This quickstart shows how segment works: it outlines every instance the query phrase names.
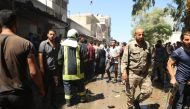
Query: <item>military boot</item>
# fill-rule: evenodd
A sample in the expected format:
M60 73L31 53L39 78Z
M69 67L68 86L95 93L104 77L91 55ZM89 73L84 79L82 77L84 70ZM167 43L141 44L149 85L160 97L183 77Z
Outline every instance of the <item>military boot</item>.
M134 109L133 106L128 106L128 109Z
M68 107L72 106L71 100L66 100L66 106Z
M82 96L80 99L81 104L82 103L85 103L87 100L85 96Z
M141 109L140 104L139 106L139 101L138 100L134 100L133 104L135 108L136 109Z

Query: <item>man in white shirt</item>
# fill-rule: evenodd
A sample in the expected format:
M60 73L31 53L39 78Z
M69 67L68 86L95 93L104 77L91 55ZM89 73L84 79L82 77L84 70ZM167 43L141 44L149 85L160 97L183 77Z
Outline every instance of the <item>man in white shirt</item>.
M109 59L107 64L106 67L106 72L108 76L108 78L107 82L110 82L111 81L110 68L113 67L113 70L111 70L115 73L114 82L115 84L117 82L118 70L118 63L119 51L117 47L116 46L116 40L112 40L111 42L111 46L109 51L108 54L108 59Z

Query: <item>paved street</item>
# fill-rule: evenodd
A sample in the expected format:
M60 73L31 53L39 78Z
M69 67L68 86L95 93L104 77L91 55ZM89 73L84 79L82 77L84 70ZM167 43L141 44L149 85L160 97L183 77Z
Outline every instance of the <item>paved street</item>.
M87 97L88 97L88 102L86 103L80 103L74 106L67 108L64 106L63 105L62 109L126 109L127 107L126 100L126 96L124 92L124 85L120 85L119 83L112 84L114 83L106 83L106 81L104 80L97 80L88 84L86 87L87 88L90 90ZM164 108L166 101L167 97L167 93L164 92L158 88L156 88L154 87L153 93L151 97L145 101L146 102L141 103L142 109L157 109L156 107L152 107L150 108L151 104L155 106L159 106L159 108L158 109L166 109Z

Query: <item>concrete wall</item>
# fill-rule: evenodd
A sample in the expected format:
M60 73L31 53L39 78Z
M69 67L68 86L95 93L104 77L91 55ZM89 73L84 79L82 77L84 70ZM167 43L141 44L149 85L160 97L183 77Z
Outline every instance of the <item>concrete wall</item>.
M91 31L91 36L96 36L97 23L99 22L97 18L92 14L88 13L83 13L85 14L79 14L71 15L70 18L71 19L81 25L88 30Z
M181 32L173 32L172 36L167 40L165 41L167 42L171 42L172 44L178 42L176 41L180 41Z
M102 38L105 39L107 40L105 41L109 41L111 32L110 29L111 31L111 18L108 16L106 16L98 14L99 15L94 16L99 20L102 30Z
M74 29L78 30L79 34L84 34L88 36L91 36L91 31L88 30L82 26L72 20L70 20L70 28L74 28Z
M66 22L67 16L67 8L68 0L17 0L15 1L24 2L28 2L28 1L32 2L33 6L39 9L44 12L46 12L51 15L52 15L65 22Z
M54 16L59 18L61 20L65 22L66 22L67 16L67 6L68 2L65 0L37 0L39 2L43 4L44 5L39 5L39 3L35 2L35 0L33 0L34 5L42 10L49 13L49 14L54 15Z

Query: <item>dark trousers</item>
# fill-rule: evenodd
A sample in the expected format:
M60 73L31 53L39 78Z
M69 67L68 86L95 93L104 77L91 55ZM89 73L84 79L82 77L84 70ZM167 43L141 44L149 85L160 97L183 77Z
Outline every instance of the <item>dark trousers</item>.
M183 109L184 107L185 106L190 103L190 85L183 84L179 84L178 87L178 88L174 101L174 105L173 103L172 109Z
M85 80L89 81L90 80L94 77L95 73L94 75L94 61L88 61L86 69L86 74L85 78L87 78Z
M53 72L54 74L54 71L48 70L46 70L46 71L43 78L44 86L44 87L46 94L44 98L45 102L46 102L50 105L52 105L54 103L55 97L55 89L56 87Z
M115 80L117 78L118 74L117 70L118 72L118 64L116 63L108 62L106 65L106 72L108 76L108 79L111 80L110 68L111 69L112 68L111 72L114 72L115 74Z
M65 81L63 82L64 86L65 95L66 103L67 101L71 102L73 99L74 98L78 95L80 96L84 96L85 95L85 91L84 80L82 79L83 80L79 80Z
M31 93L23 91L19 91L21 90L17 91L13 91L0 93L0 109L34 109L34 107L35 109L32 95L32 91Z

